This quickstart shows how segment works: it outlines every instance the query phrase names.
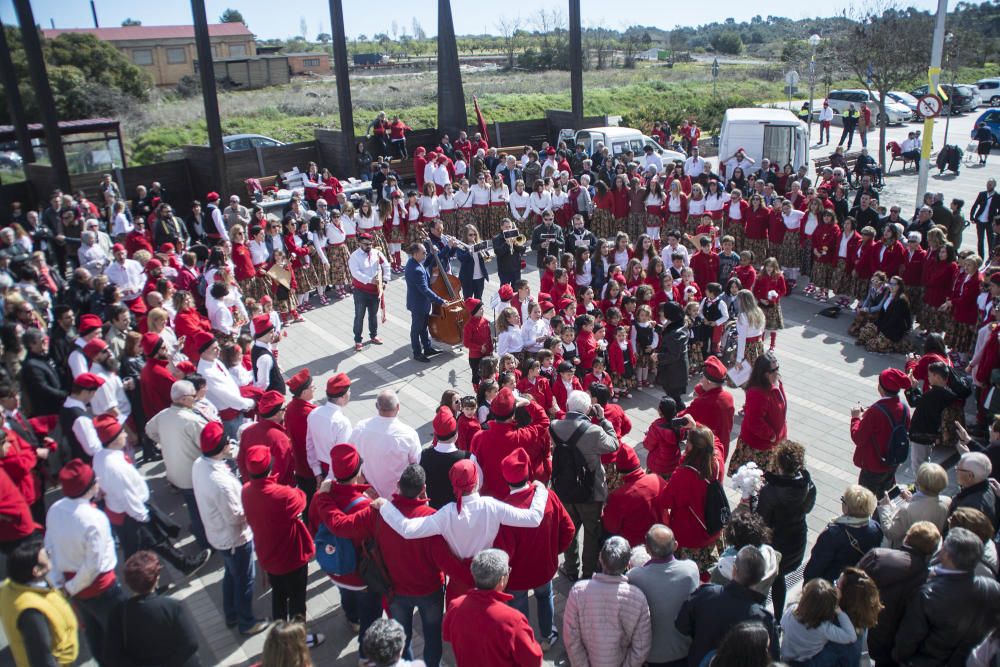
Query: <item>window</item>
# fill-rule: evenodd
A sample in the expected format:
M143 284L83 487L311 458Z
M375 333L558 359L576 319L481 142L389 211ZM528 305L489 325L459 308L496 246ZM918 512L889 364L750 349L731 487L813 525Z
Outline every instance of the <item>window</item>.
M624 141L616 141L612 143L612 151L611 151L613 155L621 155L630 149L629 148L628 143Z
M990 90L1000 88L1000 82L994 81L982 81L977 83L977 87L981 90Z
M766 124L764 128L763 157L769 159L772 164L784 164L792 162L793 154L792 127Z
M981 122L989 124L993 124L1000 123L1000 111L989 111L982 117Z
M303 60L303 67L320 67L322 61L318 58L307 58Z
M274 147L279 145L276 141L266 138L260 137L250 138L250 143L252 147L262 147L260 148Z
M247 55L247 49L245 44L239 43L241 44L229 44L229 55L233 57L239 57Z
M166 52L167 64L183 64L187 62L187 55L185 47L167 47Z
M143 65L148 66L153 64L153 53L151 49L136 49L132 51L132 60L135 65Z

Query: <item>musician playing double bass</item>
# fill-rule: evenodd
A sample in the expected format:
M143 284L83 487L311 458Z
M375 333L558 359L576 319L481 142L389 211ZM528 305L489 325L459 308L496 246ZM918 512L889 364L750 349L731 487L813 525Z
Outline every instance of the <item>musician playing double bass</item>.
M407 249L409 257L405 267L405 279L407 291L406 306L411 314L410 332L411 346L414 359L421 362L430 362L429 357L441 352L432 347L428 327L428 320L433 304L444 305L445 301L430 289L430 272L424 264L428 252L422 243L414 242Z
M379 249L373 249L373 240L371 235L367 233L358 234L359 247L349 256L348 265L352 281L355 310L353 331L354 335L355 351L362 351L362 333L364 316L367 310L370 343L381 346L382 341L378 336L378 312L381 307L384 315L384 289L388 282L391 274L391 265Z

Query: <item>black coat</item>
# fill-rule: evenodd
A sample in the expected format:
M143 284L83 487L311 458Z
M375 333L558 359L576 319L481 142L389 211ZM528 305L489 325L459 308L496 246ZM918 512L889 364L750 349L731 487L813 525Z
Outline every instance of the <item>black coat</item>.
M986 207L988 194L985 190L978 193L977 197L970 210L970 222L980 224L978 221L980 215ZM1000 216L1000 192L995 191L989 201L989 208L987 216L988 221Z
M949 510L949 515L962 506L982 511L989 519L996 531L998 526L998 519L997 498L989 484L989 479L969 487L962 489L953 497Z
M686 391L688 379L688 337L686 328L682 326L672 329L668 329L660 332L659 343L657 351L658 357L657 382L667 394L678 391L682 393Z
M762 623L768 630L771 636L770 646L772 655L777 659L779 644L773 615L766 609L766 597L733 581L725 585L707 584L697 589L683 605L678 613L675 623L676 630L692 639L688 657L688 666L696 667L707 653L717 648L728 630L738 623L744 621L756 621Z
M886 309L879 311L876 323L879 332L886 336L891 342L898 342L903 339L912 328L912 314L908 301L898 298L894 298Z
M779 572L782 576L797 569L803 560L807 539L806 515L812 510L815 503L817 490L807 470L802 470L800 474L793 477L769 472L764 473L765 484L760 492L756 511L773 532L772 546L782 554Z
M193 621L189 613L179 601L170 598L153 595L137 596L121 603L111 612L108 623L106 643L109 663L123 667L135 667L151 665L162 667L200 667L200 662L197 655L199 645Z
M25 410L30 416L49 415L54 415L58 414L67 396L67 392L61 384L59 374L50 358L36 356L29 352L22 365L20 373L20 382L26 402Z
M894 665L891 655L897 631L910 598L926 581L928 574L928 563L926 557L905 546L899 549L883 548L872 549L859 561L858 566L870 576L878 587L880 598L883 608L878 617L878 624L868 632L868 647L871 658L880 665Z
M835 583L845 567L854 566L871 549L880 545L882 538L882 529L874 520L868 520L867 524L854 526L837 523L831 523L818 537L804 571L803 580L807 581L814 578L823 578Z
M564 240L561 228L554 224L548 227L544 223L536 226L532 233L530 244L531 249L537 253L537 267L542 267L544 257L548 255L554 256L558 258L561 254L564 246ZM554 239L549 239L549 244L547 249L542 247L542 240L541 236L543 233L556 235Z
M512 244L505 240L502 233L493 238L493 250L496 258L498 274L506 276L520 275L522 257L526 251L526 247L522 245Z

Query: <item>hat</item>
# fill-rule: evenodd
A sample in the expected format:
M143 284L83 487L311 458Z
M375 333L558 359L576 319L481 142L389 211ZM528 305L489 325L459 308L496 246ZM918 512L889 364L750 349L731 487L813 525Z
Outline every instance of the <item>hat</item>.
M494 398L490 405L490 410L496 419L503 420L510 418L513 415L515 407L515 399L509 387L503 387Z
M559 300L558 307L559 311L564 310L572 305L575 305L575 301L569 297L565 297Z
M434 434L439 440L449 440L457 433L457 423L453 414L450 408L446 406L440 406L432 422L432 426Z
M260 338L273 331L274 327L270 315L264 314L253 316L252 322L254 335L254 338Z
M160 245L159 251L162 253L167 253L174 252L175 248L174 244L170 242L167 242Z
M117 438L124 428L118 421L117 417L111 414L106 413L97 416L92 420L99 439L102 445L106 447Z
M151 271L157 269L162 269L163 265L161 261L155 258L150 258L144 267L146 271Z
M307 368L301 370L290 378L287 383L289 389L293 394L297 394L308 388L312 385L312 380L309 369Z
M74 378L73 383L74 385L86 390L96 390L104 384L104 380L100 377L94 374L87 372L79 375Z
M330 452L331 468L333 475L336 480L348 480L356 476L361 466L361 458L354 445L345 443L334 445Z
M727 375L727 369L724 363L717 357L713 355L704 360L704 376L711 381L717 383L723 383Z
M508 301L514 297L514 291L509 283L501 286L498 291L499 298L503 301Z
M910 387L911 383L907 374L900 370L894 368L890 368L883 371L879 374L879 384L886 392L895 393Z
M620 473L628 473L640 467L640 461L634 449L630 446L622 444L619 448L615 459L616 467Z
M274 301L273 300L271 296L265 294L260 298L259 303L264 304L270 304Z
M258 414L265 419L273 416L284 406L284 398L283 394L273 390L264 392L258 400L257 407Z
M335 396L344 394L351 386L351 379L344 373L339 373L327 379L326 390L327 395Z
M550 294L545 292L539 291L536 296L539 302L552 301L552 298Z
M193 334L192 341L199 354L203 353L206 350L215 342L215 336L210 332L200 331Z
M125 252L126 250L124 246L120 243L115 243L112 247L112 252L115 253L120 251Z
M550 146L545 150L548 155L552 155L556 154L556 150L554 147Z
M455 463L449 470L449 479L452 485L454 494L456 501L456 509L460 514L461 508L462 497L475 491L478 481L478 475L475 464L469 459L464 459Z
M482 308L482 301L473 297L465 299L465 305L471 315L473 315Z
M266 476L270 470L271 462L271 455L270 448L265 445L256 445L249 448L246 455L246 468L252 478L261 478Z
M557 369L557 373L571 372L574 371L574 367L572 363L568 361L564 360L558 364Z
M142 349L145 356L150 357L154 356L163 344L163 340L157 333L148 332L143 335L141 342Z
M188 375L196 373L197 369L191 361L187 360L183 360L175 364L175 369L184 375Z
M200 448L203 454L210 456L215 456L223 450L225 444L223 440L224 430L222 423L218 421L211 421L206 424L200 435Z
M218 201L220 198L219 194L213 191L214 192L209 192L206 196L206 200L207 202Z
M360 240L369 240L369 241L373 240L373 239L372 235L366 232L361 233L356 236Z
M101 352L107 349L108 347L105 341L99 337L95 337L84 346L83 353L88 360L93 361L96 356Z
M519 485L530 479L530 460L526 452L523 448L519 447L505 457L501 460L501 469L504 480L511 485Z
M103 323L100 317L92 314L86 314L81 316L78 327L78 331L80 335L85 335L93 331L101 328Z
M555 309L555 306L549 301L543 301L539 304L542 313L544 313Z
M58 476L63 495L69 498L77 498L82 496L92 487L95 480L94 472L90 465L78 458L72 460L61 469Z

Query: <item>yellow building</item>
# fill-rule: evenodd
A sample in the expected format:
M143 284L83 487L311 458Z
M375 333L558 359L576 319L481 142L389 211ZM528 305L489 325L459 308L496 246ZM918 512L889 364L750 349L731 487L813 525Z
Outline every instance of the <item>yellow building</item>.
M108 41L125 54L131 62L148 72L157 86L175 86L185 75L196 76L197 55L193 25L172 26L129 26L104 28L54 29L42 30L43 36L50 39L64 33L79 33L92 34L101 40ZM221 23L208 25L214 59L255 56L256 52L253 35L243 23Z

